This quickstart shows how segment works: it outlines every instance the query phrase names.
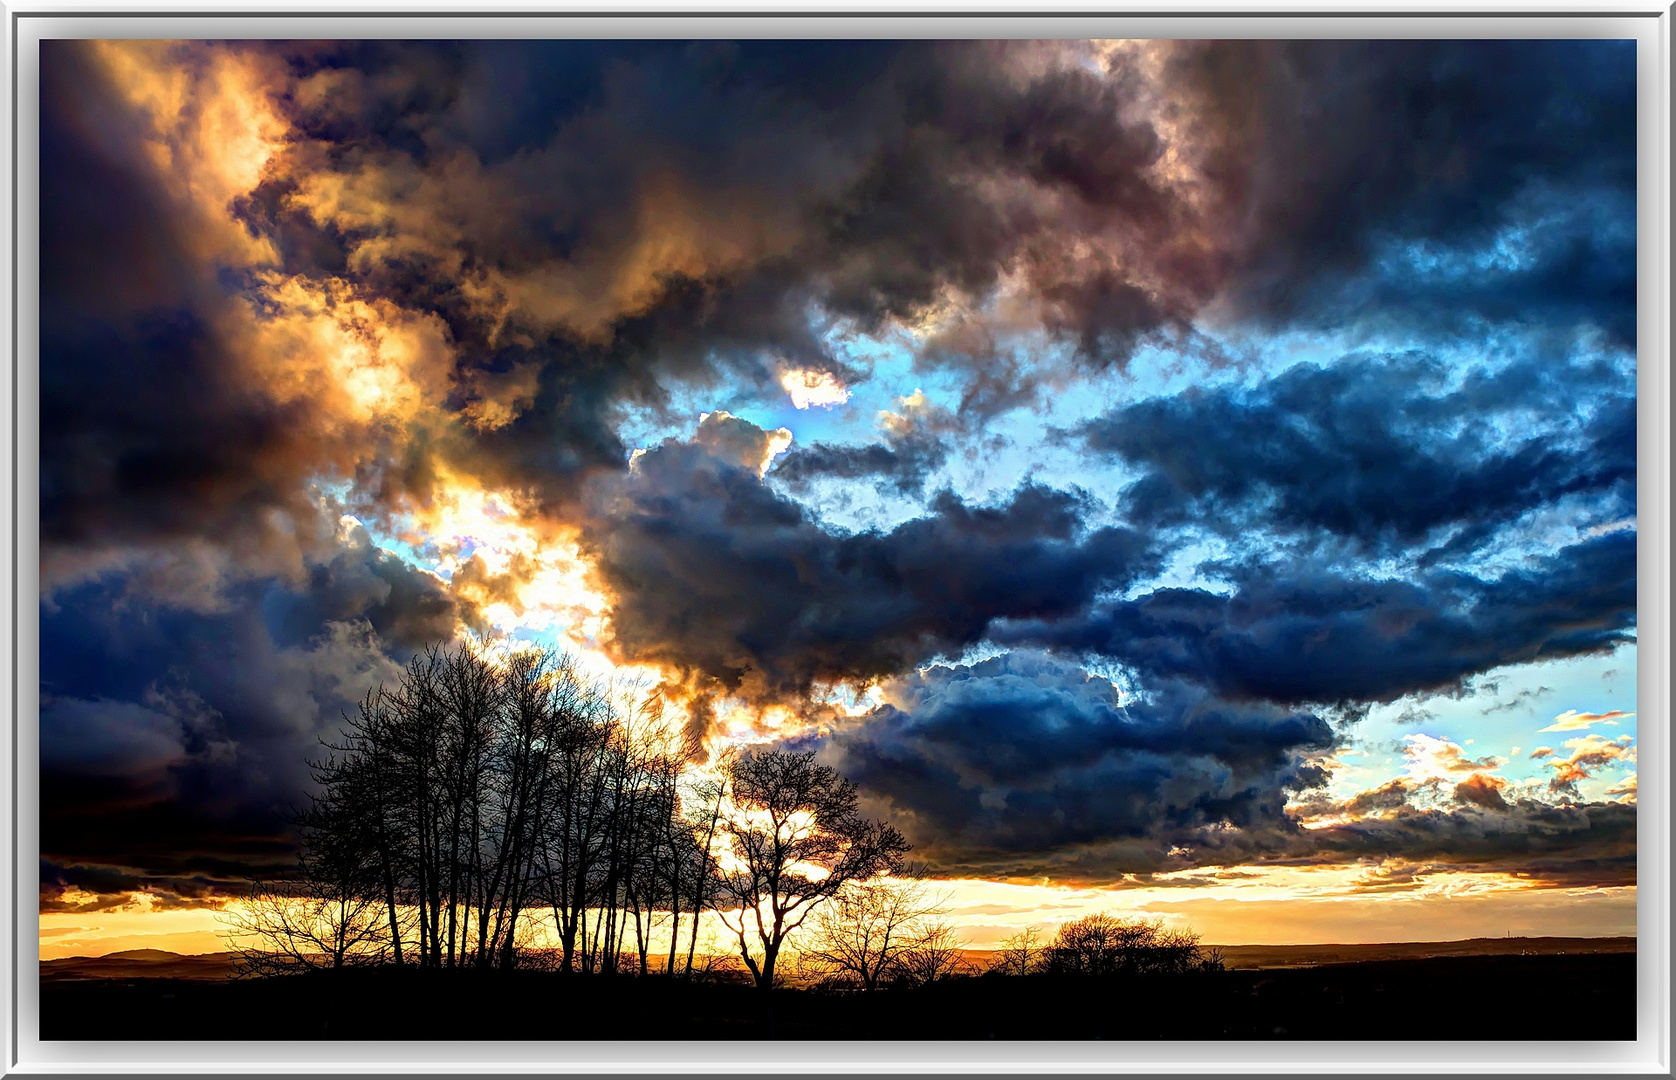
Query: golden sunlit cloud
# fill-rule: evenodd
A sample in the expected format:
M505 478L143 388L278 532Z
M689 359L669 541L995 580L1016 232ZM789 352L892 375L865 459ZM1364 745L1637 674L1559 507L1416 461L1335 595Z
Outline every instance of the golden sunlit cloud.
M701 414L699 426L692 440L718 459L752 470L759 478L765 475L774 459L789 448L794 440L792 434L786 427L765 431L735 417L726 411L718 410Z
M1606 796L1619 799L1625 802L1632 803L1637 802L1638 788L1637 774L1631 772L1619 783L1606 791Z
M792 369L782 373L780 381L795 408L804 410L815 407L829 408L847 402L850 396L849 391L830 372Z
M1616 726L1619 720L1633 717L1635 713L1613 710L1599 714L1569 710L1555 717L1553 723L1538 730L1543 733L1554 732L1565 732L1585 730L1596 724Z
M1475 760L1470 758L1462 745L1423 734L1412 734L1404 737L1405 772L1415 782L1448 779L1453 782L1459 773L1469 773L1496 768L1506 763L1506 758L1491 756Z
M147 117L146 149L157 176L177 202L177 210L197 225L192 232L206 261L250 265L273 265L278 255L267 238L254 235L232 217L231 202L254 189L289 138L289 126L273 103L271 88L281 83L282 62L275 57L224 49L202 50L185 43L141 40L98 40L88 44L128 103Z
M398 526L397 536L420 555L421 565L449 583L454 594L474 605L480 618L501 635L530 630L550 635L570 649L593 657L596 666L609 663L595 646L609 613L609 599L591 583L591 565L582 552L574 530L527 513L511 495L484 488L471 479L440 467L430 501L412 508L406 522Z

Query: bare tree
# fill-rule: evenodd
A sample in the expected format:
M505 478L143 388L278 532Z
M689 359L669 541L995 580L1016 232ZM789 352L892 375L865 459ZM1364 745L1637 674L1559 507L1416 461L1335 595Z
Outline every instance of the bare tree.
M898 980L914 986L922 986L942 981L964 972L967 966L963 953L963 944L950 924L943 918L920 925L911 943L893 961L892 972Z
M243 974L263 974L317 967L339 968L355 964L384 961L401 939L403 919L388 888L389 841L374 759L361 752L365 738L378 724L379 698L369 695L351 729L354 735L340 745L329 744L326 759L309 763L318 787L307 808L292 818L303 842L295 875L288 880L253 883L240 902L228 908L223 917L229 943L239 954Z
M1060 927L1053 943L1044 950L1043 969L1058 974L1107 976L1182 973L1202 969L1208 965L1198 946L1198 935L1190 930L1172 931L1164 929L1162 920L1124 920L1102 912L1069 922Z
M890 825L867 819L859 811L856 787L829 768L815 763L812 754L769 750L737 758L729 771L731 809L721 819L728 859L720 878L723 891L736 910L721 914L760 990L772 990L778 958L787 937L798 929L816 907L852 882L895 867L908 850L907 841Z
M930 896L925 883L912 877L882 876L849 883L818 909L809 927L809 941L802 947L801 960L811 971L830 977L850 977L866 990L874 990L891 974L897 961L926 934L926 921L945 913L941 899Z
M311 806L294 820L303 839L298 878L283 888L288 894L307 889L319 898L376 897L382 901L390 951L397 965L403 962L403 917L398 895L403 854L398 824L394 819L399 803L398 780L384 747L389 716L382 690L366 694L354 717L345 717L346 729L339 744L322 740L328 752L326 759L309 763L319 790L311 796Z
M1044 944L1036 927L1030 926L1002 941L1001 947L994 956L990 970L1009 975L1027 975L1040 971L1044 949Z
M730 774L737 752L730 748L723 751L712 763L715 775L697 782L692 789L692 812L688 819L692 864L689 899L692 921L685 965L685 978L692 980L702 912L720 899L723 892L712 849L718 834L723 808L728 795Z
M610 763L615 743L619 740L619 725L607 694L599 688L573 681L565 685L555 704L555 741L549 761L553 775L548 794L547 826L540 851L543 886L560 938L562 972L586 969L587 939L587 913L599 890L609 842L607 826L610 818Z
M501 673L504 719L492 737L482 834L478 844L482 881L477 893L477 965L512 967L517 959L516 937L522 908L530 899L530 881L547 806L544 794L552 775L547 763L552 751L555 723L553 700L556 683L575 676L569 663L556 664L551 654L528 650L510 657Z
M224 937L238 956L237 972L246 976L281 974L310 969L343 967L382 962L388 954L389 930L382 904L376 896L323 888L318 881L254 882L240 901L223 910Z

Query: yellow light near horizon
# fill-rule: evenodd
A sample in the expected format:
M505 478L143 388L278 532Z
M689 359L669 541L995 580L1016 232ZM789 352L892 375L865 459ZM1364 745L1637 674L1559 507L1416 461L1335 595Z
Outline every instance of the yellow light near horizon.
M1416 888L1392 892L1367 892L1378 884L1362 866L1245 867L1159 876L1159 880L1179 880L1184 874L1226 874L1221 884L1081 887L965 879L933 880L932 889L946 898L950 919L966 948L988 949L1029 926L1050 938L1060 923L1102 911L1124 918L1162 918L1170 927L1192 929L1208 945L1366 944L1401 941L1441 941L1504 936L1635 936L1637 887L1551 889L1505 874L1435 873ZM139 903L128 909L100 913L47 912L40 915L41 959L149 948L188 953L221 951L228 947L221 913L205 908L155 910ZM730 952L714 912L706 914L700 941ZM652 931L657 950L668 951L667 915ZM532 926L547 927L552 913L531 911Z
M41 960L75 956L93 956L144 948L189 954L224 951L227 947L222 935L225 929L215 908L185 908L158 910L139 903L130 908L101 912L42 912L39 917L39 943Z

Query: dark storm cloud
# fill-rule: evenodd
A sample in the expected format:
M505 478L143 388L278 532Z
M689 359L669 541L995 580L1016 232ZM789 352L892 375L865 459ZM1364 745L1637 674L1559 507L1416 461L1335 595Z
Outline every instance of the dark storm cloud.
M1172 229L1187 211L1151 174L1165 147L1149 124L1122 119L1136 87L1121 76L1110 80L1058 65L1032 79L995 78L1010 58L999 45L941 46L900 79L897 100L887 103L908 122L897 139L874 157L856 183L833 204L827 249L839 258L828 298L837 311L910 317L935 300L947 284L979 297L995 283L1000 267L1017 257L1043 298L1046 329L1068 339L1091 364L1122 363L1145 335L1182 324L1203 290L1207 253L1184 246ZM1083 265L1072 260L1069 230L1079 225L1090 234L1121 233L1126 255L1144 264L1141 281L1127 275L1123 260ZM1009 182L1032 186L1064 208L988 193Z
M1230 293L1240 312L1276 323L1296 318L1344 324L1367 317L1445 323L1463 314L1556 324L1580 318L1634 343L1634 225L1622 196L1635 190L1636 67L1633 41L1206 42L1183 45L1172 54L1170 82L1187 89L1190 111L1202 118L1207 154L1205 168L1231 209ZM1487 265L1448 281L1424 256L1440 248L1485 257ZM1378 299L1380 291L1439 303L1374 310L1348 301ZM1406 254L1420 241L1419 262L1395 273L1375 265L1382 256ZM1499 241L1520 251L1518 257L1493 260ZM1597 227L1604 203L1610 227Z
M613 645L624 658L669 664L758 696L806 694L812 682L887 676L940 653L955 654L981 639L996 618L1066 617L1084 608L1098 591L1131 582L1157 565L1143 537L1122 528L1085 529L1083 505L1076 496L1036 485L1022 486L999 506L972 506L947 491L934 498L929 513L886 532L835 533L819 525L802 507L762 484L755 472L719 459L697 446L670 441L640 456L631 476L616 489L588 540L600 577L614 598Z
M376 510L426 485L438 441L360 408L350 415L330 401L324 379L303 372L331 347L296 337L282 341L285 315L262 290L266 271L241 265L240 244L258 244L208 199L195 200L154 169L159 150L189 158L190 139L160 146L154 126L168 129L170 117L148 117L125 99L119 78L99 64L90 43L60 41L42 51L41 557L44 594L110 573L127 573L135 591L147 591L165 603L214 609L229 585L278 575L294 579L340 556L335 513L318 488L323 481L355 479ZM181 74L198 72L201 65L185 53L178 60Z
M922 494L928 477L947 461L954 436L964 431L960 420L946 409L911 399L903 402L901 413L887 414L886 433L883 442L859 445L818 443L808 446L794 446L774 464L771 477L797 492L805 491L812 482L824 477L847 480L872 479L879 488L887 488L905 496Z
M1295 565L1243 568L1232 574L1232 595L1170 587L1100 607L1086 620L1004 627L995 636L1007 642L1046 644L1068 651L1107 657L1154 677L1190 679L1229 699L1327 703L1391 701L1411 693L1456 688L1466 677L1506 665L1603 652L1632 639L1636 618L1636 535L1619 531L1573 545L1491 580L1460 572L1430 571L1408 580L1379 579Z
M280 875L295 868L296 844L285 823L291 808L305 800L301 784L288 794L290 801L266 806L257 798L236 799L214 792L187 788L174 798L160 799L121 780L42 770L40 851L55 864L74 864L88 871L116 869L121 875L110 893L101 893L100 906L118 904L116 897L130 890L166 892L184 898L203 897L208 891L237 892L217 885ZM54 886L56 879L43 879L43 892Z
M1121 704L1112 684L1064 661L1017 652L965 667L934 667L894 684L895 702L824 739L822 755L884 805L941 870L1024 875L1090 845L1108 845L1107 876L1173 867L1171 849L1231 829L1252 837L1283 836L1293 830L1282 809L1290 792L1323 783L1326 775L1301 759L1331 749L1335 738L1329 725L1315 715L1224 703L1180 682L1161 682L1148 695Z
M1556 805L1525 799L1495 805L1487 793L1480 799L1461 799L1478 805L1450 811L1409 807L1390 815L1308 830L1308 848L1315 859L1391 858L1442 863L1458 870L1514 872L1551 885L1613 886L1636 884L1636 808L1632 805L1605 803Z
M938 442L925 440L907 444L878 443L859 445L817 443L805 448L794 449L776 464L772 476L794 490L803 490L816 478L855 479L877 478L879 483L905 495L921 493L929 473L942 465L947 457L947 447Z
M410 563L374 545L364 528L355 527L330 560L311 566L306 582L299 587L272 590L265 601L268 618L290 639L304 638L326 624L363 619L381 642L404 654L453 637L461 623L477 622L470 605L451 595L436 577L414 568Z
M767 435L738 420L701 445L665 443L628 470L619 425L629 407L669 416L679 390L729 384L778 399L789 366L863 378L833 356L826 330L936 324L915 357L957 375L965 428L1035 399L1049 361L1010 347L1039 329L1084 372L1127 365L1139 344L1201 345L1190 328L1206 305L1271 324L1373 322L1369 304L1436 331L1485 319L1550 327L1586 322L1633 341L1633 68L1617 43L1192 43L1165 47L1194 119L1178 146L1153 124L1141 68L1124 61L1102 77L1055 43L595 42L182 45L157 62L182 77L188 95L179 117L147 118L96 44L49 41L42 49L42 843L57 882L113 897L132 882L195 897L195 874L216 880L267 870L289 853L283 814L307 791L304 761L339 710L417 645L476 617L438 582L338 524L343 508L376 525L432 505L451 475L580 527L613 599L612 644L621 653L761 698L795 698L820 681L893 676L985 640L1003 619L1016 639L1101 654L1138 669L1159 697L1118 711L1072 689L1070 671L1045 666L1033 699L1022 667L986 677L1000 696L927 682L912 706L842 736L845 757L878 791L900 799L952 864L1024 867L1035 842L1069 865L1118 844L1114 865L1168 866L1169 841L1248 854L1287 850L1286 788L1320 779L1294 753L1318 745L1321 721L1254 701L1386 700L1500 664L1609 648L1634 627L1633 535L1595 540L1495 580L1427 572L1410 583L1241 570L1233 597L1167 589L1088 609L1160 563L1145 531L1091 527L1080 497L1028 483L991 506L948 493L890 532L838 533L764 482ZM1086 433L1150 475L1127 494L1139 529L1206 517L1322 530L1374 546L1460 528L1457 540L1568 494L1613 492L1633 512L1633 403L1618 389L1590 393L1579 368L1526 366L1450 391L1410 391L1409 360L1347 369L1368 385L1304 368L1246 396L1217 392L1114 412ZM333 348L305 336L271 341L294 312L274 297L279 283L368 304L357 342L408 318L436 349L410 412L377 417L304 361ZM220 83L211 59L249 60L287 127L251 187L221 206L172 186L159 161L192 162L188 137ZM871 445L796 448L768 476L795 491L819 479L870 480L918 496L947 459L940 428L917 418ZM1489 438L1480 414L1593 403L1553 440ZM1175 153L1201 164L1188 181L1166 176Z
M183 876L137 873L125 867L99 865L61 864L44 859L40 861L40 912L45 913L114 911L134 905L134 892L150 893L152 911L192 907L219 907L228 896L238 892L245 881L242 877L199 873ZM90 895L66 899L65 893L72 889Z
M1328 774L1311 760L1337 745L1331 726L1315 715L1223 701L1182 683L1164 680L1120 704L1114 685L1064 661L1017 652L966 667L935 666L894 684L892 702L820 739L806 739L906 830L941 873L1050 878L1063 882L1112 883L1128 875L1245 863L1320 864L1369 859L1431 862L1459 869L1518 873L1548 884L1617 885L1634 883L1635 808L1615 803L1557 805L1504 797L1505 780L1477 773L1453 788L1453 809L1422 808L1411 800L1438 785L1411 785L1400 778L1336 804L1315 793L1288 812L1287 799L1323 788ZM1300 817L1348 815L1347 822L1300 828Z
M212 273L194 253L189 227L143 164L147 160L136 117L114 101L115 89L72 43L52 42L43 50L41 193L41 521L43 550L49 565L59 549L210 535L260 538L273 508L307 520L310 515L304 481L316 451L307 446L311 425L301 411L251 394L219 346L213 320L220 301Z
M525 341L553 382L618 398L661 399L667 379L707 380L724 371L772 387L772 361L830 369L840 364L809 326L810 305L871 329L888 320L918 318L953 294L984 301L1006 271L1022 271L1040 297L1040 322L1094 364L1121 363L1147 334L1182 326L1211 286L1203 252L1183 246L1185 205L1153 175L1164 147L1147 120L1133 118L1134 78L1095 74L1042 43L628 43L605 54L593 43L359 45L339 50L295 50L292 119L302 136L244 212L254 228L276 230L290 269L343 274L364 288L446 318L468 379L507 342ZM350 210L310 189L310 175L336 176L361 198ZM946 337L935 353L969 367L978 359ZM1103 237L1098 257L1069 254L1091 236Z
M365 544L320 567L308 582L252 581L237 586L221 611L193 611L126 594L121 579L105 579L62 591L42 617L42 855L62 863L127 867L132 874L171 878L205 872L229 879L283 867L293 850L287 819L308 798L308 760L320 753L318 737L332 735L366 690L397 675L396 661L422 644L451 637L457 617L437 583Z
M1250 389L1216 388L1139 402L1088 422L1079 430L1088 447L1146 470L1124 494L1124 507L1133 520L1154 525L1193 523L1237 535L1257 527L1286 532L1327 533L1378 550L1437 543L1446 551L1470 551L1498 526L1569 495L1610 496L1613 518L1634 515L1636 464L1635 404L1632 380L1605 364L1573 364L1545 359L1520 362L1496 372L1474 371L1454 385L1447 365L1428 357L1411 355L1344 359L1328 367L1301 364Z
M311 423L302 411L262 400L237 387L212 332L186 312L142 320L129 337L106 324L78 323L68 311L64 328L49 323L43 338L41 394L41 505L43 550L50 568L56 555L102 545L165 544L210 537L230 546L248 545L248 559L260 563L270 550L291 545L322 546L320 515L306 485L318 450L309 443ZM274 527L274 511L302 528Z

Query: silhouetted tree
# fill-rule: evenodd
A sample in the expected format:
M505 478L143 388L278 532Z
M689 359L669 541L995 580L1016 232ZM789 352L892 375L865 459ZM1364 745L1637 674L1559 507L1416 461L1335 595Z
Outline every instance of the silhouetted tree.
M847 884L817 910L809 927L809 941L802 946L801 960L813 973L854 979L865 990L874 990L896 970L896 965L908 951L918 946L929 931L928 921L946 913L941 899L930 895L926 883L912 877L880 876Z
M573 677L561 685L555 699L555 742L548 762L552 777L548 793L547 825L540 847L541 882L559 934L562 972L585 970L587 947L587 912L601 888L609 841L610 797L610 763L621 728L608 694L599 686L585 686Z
M253 883L241 899L222 913L226 939L238 957L235 971L244 976L274 975L319 968L339 968L381 962L387 957L390 937L382 906L375 896L321 882L304 880Z
M919 925L917 933L909 945L893 961L892 972L896 980L914 986L922 986L945 980L963 972L967 967L963 954L962 943L951 924L940 918Z
M1124 920L1101 912L1061 925L1053 942L1043 952L1043 969L1054 974L1100 976L1182 973L1202 969L1203 962L1198 946L1198 935L1190 930L1171 931L1164 929L1162 920Z
M702 912L720 900L724 893L712 849L717 836L729 789L729 777L736 752L732 747L720 753L712 763L716 775L698 781L692 788L692 809L686 823L691 842L689 850L690 867L688 902L692 917L685 967L685 978L692 980Z
M723 815L722 824L729 859L720 877L722 890L737 911L723 914L724 923L736 937L740 954L761 990L772 989L781 947L819 905L850 883L895 867L910 846L890 825L867 819L859 811L856 787L831 769L813 762L813 753L769 751L744 755L731 764L728 775L731 810Z
M994 956L990 970L1003 974L1021 976L1035 973L1041 969L1044 950L1044 944L1036 927L1032 926L1024 929L1001 942L1001 946Z
M502 967L533 961L565 971L652 971L651 942L667 928L670 940L663 971L675 975L682 928L688 928L686 973L693 975L700 917L726 900L740 909L729 927L757 984L770 988L781 946L819 904L849 884L895 866L908 846L896 831L857 812L855 787L804 755L773 753L719 758L708 777L689 768L700 747L663 721L661 699L641 686L589 681L570 658L540 650L498 656L465 645L430 647L413 657L396 683L370 692L312 768L318 789L298 823L303 845L294 877L253 890L229 925L275 958L271 968L391 961L431 968ZM549 960L526 913L550 908L558 939L557 958Z

